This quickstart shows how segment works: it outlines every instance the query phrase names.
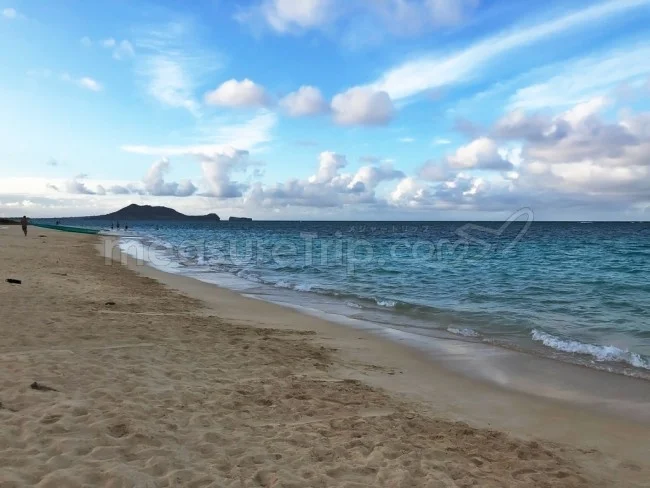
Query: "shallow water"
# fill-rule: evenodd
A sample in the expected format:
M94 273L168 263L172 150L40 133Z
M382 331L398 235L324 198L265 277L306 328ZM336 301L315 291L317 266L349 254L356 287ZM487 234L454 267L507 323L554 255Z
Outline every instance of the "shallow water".
M360 319L417 334L426 340L455 335L459 340L489 342L595 367L650 378L650 232L649 223L566 223L530 222L524 212L505 223L419 222L222 222L213 224L130 222L130 231L139 235L122 239L122 248L164 270L185 274L273 301L293 303L329 313ZM85 225L104 227L106 223L84 221Z

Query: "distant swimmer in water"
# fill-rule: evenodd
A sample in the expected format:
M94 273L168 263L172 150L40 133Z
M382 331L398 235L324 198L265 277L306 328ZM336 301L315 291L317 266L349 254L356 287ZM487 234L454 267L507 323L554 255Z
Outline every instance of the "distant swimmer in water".
M120 228L119 220L116 225L117 230L121 229Z
M28 221L26 216L23 216L21 219L21 226L25 236L27 236L27 229Z
M112 221L111 223L111 230L115 229L114 228L114 225Z
M128 224L125 224L124 230L127 231L128 231Z

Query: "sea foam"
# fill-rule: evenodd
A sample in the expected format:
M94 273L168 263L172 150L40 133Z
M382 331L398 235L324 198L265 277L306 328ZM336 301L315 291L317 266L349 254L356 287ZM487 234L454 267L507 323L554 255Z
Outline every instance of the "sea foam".
M597 362L613 362L626 363L637 368L650 369L650 364L645 360L639 354L613 346L603 346L588 344L573 340L564 339L536 329L531 332L534 341L540 342L546 346L563 352L587 355L592 356Z

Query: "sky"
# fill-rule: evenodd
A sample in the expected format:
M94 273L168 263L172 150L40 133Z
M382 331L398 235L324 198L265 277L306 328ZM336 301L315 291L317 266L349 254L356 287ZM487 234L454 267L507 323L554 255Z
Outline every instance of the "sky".
M561 1L461 0L106 0L0 0L0 216L60 217L105 214L132 203L169 206L187 214L215 213L278 220L500 220L528 207L538 220L650 220L650 5L650 0Z

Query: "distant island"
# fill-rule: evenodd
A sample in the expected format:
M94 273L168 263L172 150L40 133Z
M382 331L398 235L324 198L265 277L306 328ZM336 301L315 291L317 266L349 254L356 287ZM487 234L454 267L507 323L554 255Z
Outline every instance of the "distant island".
M230 218L229 216L229 221L233 222L242 221L250 221L254 220L252 218L244 217L237 217L231 216Z
M115 212L103 215L83 217L87 219L102 220L144 221L151 220L159 221L166 220L176 220L210 222L220 221L220 217L215 213L210 213L206 215L200 215L196 216L183 214L169 207L132 204Z
M20 221L12 219L0 218L0 225L18 225Z

